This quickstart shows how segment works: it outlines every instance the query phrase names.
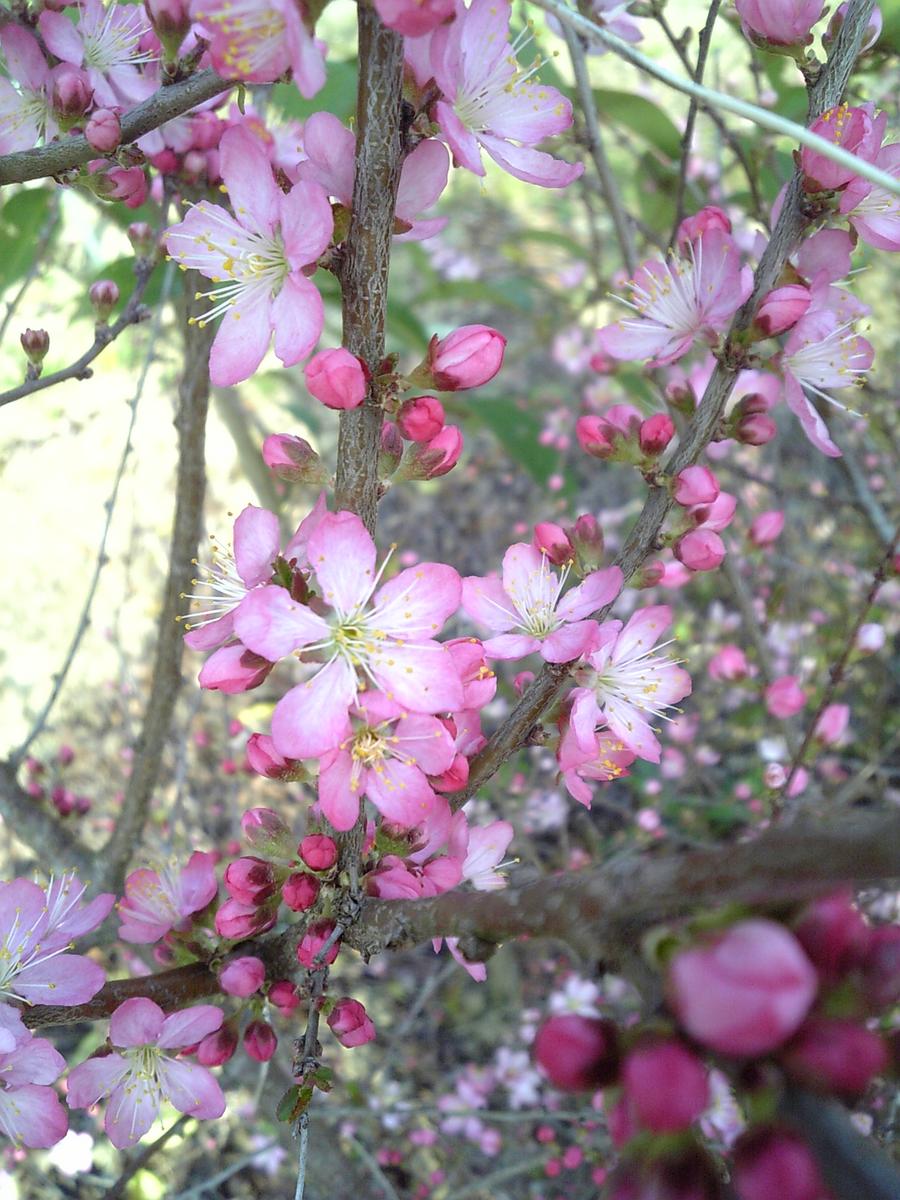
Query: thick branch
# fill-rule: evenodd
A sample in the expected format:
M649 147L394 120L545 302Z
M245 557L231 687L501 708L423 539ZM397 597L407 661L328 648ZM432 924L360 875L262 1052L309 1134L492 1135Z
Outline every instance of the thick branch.
M352 215L342 271L344 346L367 363L374 378L384 356L388 277L396 195L403 155L401 108L403 50L400 36L384 27L373 7L361 3L358 10L360 75L357 104L357 138ZM358 513L370 532L374 532L379 491L377 468L383 415L377 388L373 381L363 407L341 413L336 480L336 508Z
M222 79L212 70L205 70L179 83L162 88L121 119L122 145L127 145L176 117L234 87L234 82ZM76 136L27 151L21 151L0 157L0 185L59 175L103 156L91 147L84 136Z
M693 420L679 446L665 466L670 476L697 462L716 431L741 368L736 336L749 327L761 298L774 286L789 256L809 223L802 205L801 175L796 172L787 189L780 216L758 267L751 296L735 316L718 365L709 382ZM457 808L475 793L525 742L542 715L561 696L569 674L566 666L546 665L510 715L472 761L467 788L452 798ZM847 18L834 45L831 58L809 94L810 120L835 104L842 95L854 63L862 35L872 7L872 0L860 0L859 4L851 3ZM616 561L627 581L654 550L673 501L666 488L652 487L640 515ZM599 620L606 619L610 606L598 613ZM564 11L571 17L570 11L553 9L562 19ZM580 17L579 29L586 23Z
M83 879L92 879L94 856L84 848L60 822L51 811L26 793L17 782L15 765L0 761L0 811L10 834L16 837L33 850L39 851L42 859L53 864L60 869L75 869Z

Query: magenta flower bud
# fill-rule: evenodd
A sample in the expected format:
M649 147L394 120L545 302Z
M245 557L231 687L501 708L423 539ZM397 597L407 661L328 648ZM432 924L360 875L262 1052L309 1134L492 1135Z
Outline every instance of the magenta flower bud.
M291 435L274 434L268 436L263 443L262 454L265 463L276 477L286 482L300 482L318 484L324 482L326 473L318 454L305 439Z
M881 1013L900 1003L900 926L886 925L871 930L869 943L861 965L863 987L867 1001L875 1013Z
M36 367L40 367L49 350L50 341L48 331L41 329L36 330L28 328L20 336L20 342L30 364Z
M890 1062L887 1047L880 1035L850 1020L817 1016L808 1019L782 1053L780 1057L788 1072L805 1086L826 1091L851 1101L860 1098L875 1076L884 1072Z
M327 407L337 410L348 410L361 406L367 394L369 373L363 362L344 348L322 350L311 358L304 371L307 388L312 395Z
M230 897L218 909L215 919L215 927L218 934L225 939L236 941L244 939L264 931L274 925L278 909L271 906L258 906L244 904Z
M98 322L102 323L106 322L112 310L119 301L119 287L111 280L101 280L92 284L89 290L89 298L97 316Z
M132 222L127 228L127 235L137 258L144 260L152 259L155 255L157 250L157 242L156 235L152 227L146 222Z
M804 911L794 931L800 943L825 983L835 984L844 974L862 961L867 953L872 933L858 909L852 904L852 894L848 888L813 901Z
M576 423L576 437L583 451L592 456L602 460L609 460L615 451L615 442L610 435L612 431L601 417L593 415L579 417Z
M752 1129L740 1137L734 1147L733 1168L733 1181L739 1200L815 1200L821 1200L825 1190L817 1165L806 1145L796 1134L773 1127Z
M298 912L307 910L314 905L318 897L321 885L319 880L314 876L305 872L298 872L289 876L282 887L282 898L285 904L293 911Z
M276 982L269 988L268 995L269 1001L278 1008L282 1015L289 1016L300 1005L300 998L296 986L288 980L281 980Z
M335 922L327 919L314 922L309 926L297 947L297 959L301 965L311 970L333 963L337 957L340 949L340 938L335 942L320 960L316 961L323 947L332 935L336 927Z
M144 170L140 166L128 167L113 167L107 170L108 164L105 159L91 161L88 165L92 178L91 188L102 198L112 200L121 200L128 208L138 208L147 200L149 189Z
M534 526L533 545L538 552L546 555L550 562L557 566L561 566L572 561L574 554L574 549L564 529L559 525L553 522L539 522Z
M811 131L869 162L874 160L880 148L883 134L883 122L874 120L869 107L851 107L844 103L827 111L812 124ZM809 147L803 147L800 152L800 166L804 174L804 189L808 192L840 189L852 180L855 174L854 169L835 162Z
M481 325L466 325L440 340L435 337L431 341L426 359L422 365L426 377L430 377L433 386L442 391L466 390L483 386L496 376L502 365L507 339L495 329Z
M796 714L805 706L807 697L800 685L797 677L788 675L777 679L765 689L764 698L767 710L770 714L778 719L786 719Z
M119 118L116 112L111 109L100 108L93 111L85 127L84 133L87 140L93 149L101 153L110 153L118 147L121 141L121 128Z
M849 706L844 704L831 704L825 708L815 726L814 735L823 745L835 745L843 735L848 727L850 712Z
M240 998L245 998L255 993L261 988L265 978L265 966L259 958L252 956L246 956L232 960L224 967L219 976L220 987L225 993Z
M263 1020L253 1020L247 1027L244 1034L243 1043L244 1049L248 1056L258 1062L263 1063L271 1059L277 1046L277 1037L271 1026Z
M404 455L404 459L397 475L398 481L415 480L427 480L443 476L455 466L461 455L464 443L462 434L458 426L446 425L438 435L426 443L411 443Z
M691 507L698 504L707 505L712 504L717 498L720 492L719 483L714 473L706 466L696 465L685 468L676 476L672 492L675 502L684 507Z
M765 337L778 335L794 326L809 308L812 298L810 291L801 285L785 285L769 292L761 303L754 320L754 325L759 334Z
M737 441L745 445L762 446L773 440L777 433L777 426L773 419L763 412L758 412L740 416L733 424L733 435Z
M306 866L315 871L328 871L336 864L338 856L338 850L336 842L330 836L322 834L315 834L304 837L298 848L298 853Z
M676 236L676 242L678 249L684 251L689 244L697 240L705 233L715 230L730 234L732 230L732 224L726 213L720 208L716 206L707 206L692 216L685 218L679 226Z
M771 510L758 515L751 524L749 531L749 538L756 547L763 547L774 543L781 534L784 526L784 513L779 510Z
M74 761L76 756L73 748L67 744L63 744L58 749L56 757L60 766L65 767L69 766Z
M714 570L722 563L726 553L724 543L717 533L707 528L700 528L689 532L679 539L674 548L674 554L688 569L698 572Z
M445 423L445 413L443 405L437 398L430 396L419 396L405 400L397 413L396 426L402 438L414 442L428 442L440 433Z
M746 656L741 648L733 644L725 644L710 661L707 671L714 680L731 682L743 679L749 674L749 666Z
M625 1056L622 1067L621 1080L624 1096L640 1126L654 1133L675 1132L686 1128L702 1114L709 1102L709 1088L707 1071L703 1063L679 1041L663 1040L640 1045Z
M380 478L387 479L394 474L401 461L404 451L404 444L396 424L386 420L381 428L380 447L378 462L378 473Z
M591 514L582 514L576 520L573 526L566 531L575 554L577 571L582 575L586 575L598 569L602 563L604 550L604 539L602 529L596 518Z
M196 1052L197 1060L202 1066L209 1067L220 1066L231 1059L235 1052L238 1044L238 1034L231 1023L225 1023L217 1030L204 1037L198 1045Z
M783 926L769 920L751 919L736 923L727 930L676 954L671 961L668 981L670 1005L685 1030L700 1044L727 1055L741 1057L765 1054L781 1045L799 1028L817 993L817 974L796 938Z
M824 0L735 0L735 7L740 17L743 31L750 40L774 46L803 46L810 42L812 28L821 16Z
M659 413L645 420L641 424L639 434L639 446L643 453L651 457L657 457L667 448L675 433L674 423L667 413Z
M277 813L268 808L260 807L245 811L241 818L241 827L243 835L250 847L265 857L288 861L293 857L294 839L289 827Z
M90 106L93 96L93 91L86 75L79 69L67 63L61 63L51 71L51 103L54 114L64 127L69 127L82 118Z
M171 60L177 57L179 49L190 28L191 22L188 6L184 0L144 0L144 5L152 25L164 49L166 58Z
M268 735L253 733L248 740L246 750L248 763L254 772L268 778L284 780L294 779L303 773L302 765L296 760L284 758L275 748L272 738Z
M565 1092L591 1091L614 1082L618 1077L620 1060L618 1031L616 1025L608 1019L588 1017L577 1014L566 1014L549 1017L539 1029L534 1042L533 1051L536 1063L544 1072L554 1087Z
M363 1045L375 1039L376 1035L375 1027L362 1004L348 996L338 999L327 1019L327 1023L338 1040L346 1048L352 1048Z
M241 904L258 906L275 893L276 887L274 871L271 863L256 857L249 856L236 859L228 865L224 873L224 884L230 896Z

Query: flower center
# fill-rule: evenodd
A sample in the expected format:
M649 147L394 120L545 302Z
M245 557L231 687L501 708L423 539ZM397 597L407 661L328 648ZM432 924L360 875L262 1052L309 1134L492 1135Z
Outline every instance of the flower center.
M145 30L139 9L123 9L114 4L103 12L102 18L92 23L83 18L80 31L82 38L85 65L100 72L105 72L117 66L152 61L155 56L149 52L141 53L138 47Z

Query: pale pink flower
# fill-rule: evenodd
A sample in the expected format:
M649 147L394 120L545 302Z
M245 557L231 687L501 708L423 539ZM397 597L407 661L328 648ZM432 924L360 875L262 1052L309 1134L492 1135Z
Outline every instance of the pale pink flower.
M417 38L428 34L453 16L455 9L455 0L375 0L375 7L384 24L409 38Z
M0 28L0 41L9 79L0 76L0 153L4 154L34 148L42 138L50 139L56 134L58 127L53 115L49 92L51 72L39 44L33 35L19 25L11 23Z
M785 521L785 513L781 510L769 510L758 515L751 524L748 533L751 542L759 548L773 544L781 536Z
M748 38L783 46L805 45L811 40L809 32L822 15L823 0L735 0L735 7L741 19L742 29Z
M666 261L652 260L644 262L628 285L632 299L620 300L635 312L635 317L620 320L598 331L598 343L602 352L617 359L650 361L651 365L665 365L683 357L699 337L711 343L726 329L733 315L752 291L752 272L746 267L741 267L739 251L733 239L717 227L711 227L686 247L681 256L672 256Z
M849 724L850 710L849 706L845 704L830 704L825 708L816 724L814 732L817 739L826 745L834 745L842 738Z
M129 874L125 881L125 896L119 906L120 927L118 932L121 939L132 943L149 944L157 941L172 929L181 927L191 915L204 909L218 893L213 854L196 851L180 871L175 865L158 869L141 868Z
M485 173L480 154L483 148L503 170L524 181L546 187L565 187L583 173L583 164L568 164L534 148L537 143L568 128L572 122L572 104L555 88L541 84L533 78L540 64L525 70L518 65L517 55L531 36L529 32L511 44L509 40L510 6L506 0L474 0L468 9L458 0L455 22L431 35L431 68L444 97L435 103L434 114L457 164L482 177Z
M89 1108L108 1095L104 1127L112 1143L120 1150L135 1145L152 1125L159 1114L162 1103L167 1102L181 1112L199 1119L215 1119L225 1111L225 1100L218 1083L207 1069L164 1053L197 1043L222 1026L222 1010L210 1005L199 1005L166 1015L152 1000L137 996L122 1003L111 1016L108 1040L122 1051L89 1059L76 1067L69 1074L67 1100L71 1108Z
M310 100L325 83L326 70L321 47L304 23L301 6L293 0L193 0L190 13L210 42L209 50L213 65L223 77L258 83L272 83L291 68L294 81L303 96Z
M66 1134L68 1127L67 1115L51 1085L65 1069L65 1061L48 1040L35 1037L23 1027L21 1035L16 1038L14 1045L0 1049L0 1131L16 1145L31 1148L47 1148L60 1141Z
M433 637L459 606L461 585L457 572L444 564L424 563L408 569L379 587L386 560L376 573L376 546L359 518L348 511L325 515L308 541L308 558L320 596L316 610L295 601L284 587L257 588L242 604L235 618L236 633L247 647L273 662L292 653L320 654L326 661L280 700L272 717L272 738L279 753L292 758L315 757L337 748L350 732L349 711L362 688L373 684L399 705L415 713L438 713L462 708L463 689L451 655Z
M587 808L591 807L593 792L586 781L605 783L629 774L628 769L637 756L619 738L602 729L595 734L595 744L586 750L580 743L571 724L567 724L560 741L557 753L561 775L567 790L572 797Z
M726 644L713 656L708 665L709 676L715 680L732 682L745 678L749 672L749 665L745 654L741 648L733 644Z
M900 251L900 198L877 185L858 177L851 180L841 195L839 210L847 219L862 240L875 248L890 251ZM874 165L894 176L900 175L900 141L882 147L874 159Z
M691 677L672 660L654 652L654 644L672 622L671 610L666 606L654 606L635 612L623 628L620 621L607 622L600 627L598 641L587 657L588 666L576 668L575 676L580 686L572 692L573 702L570 720L581 749L597 752L599 745L596 729L602 723L637 756L652 762L660 762L661 748L646 718L662 717L667 710L691 692Z
M366 691L358 699L354 714L358 718L355 730L335 749L321 759L318 788L319 807L332 825L341 832L352 828L358 817L360 800L367 796L387 821L404 829L419 827L437 798L426 776L440 774L449 768L455 756L454 742L444 724L432 715L408 712L378 691Z
M62 61L84 69L94 93L95 104L112 108L118 104L132 105L148 97L156 88L154 81L138 72L138 65L153 61L157 56L142 48L142 40L151 29L142 6L105 4L100 0L83 0L78 9L78 21L74 24L62 13L45 10L39 16L39 29L47 48Z
M507 550L503 560L502 581L493 576L464 578L462 586L462 606L468 615L497 634L483 644L488 658L515 659L537 652L547 661L557 663L572 661L586 652L600 627L590 616L616 598L622 588L622 574L617 566L590 573L582 583L562 595L571 568L564 565L558 577L547 556L527 543L516 543Z
M495 821L485 826L470 826L465 811L454 813L448 845L448 853L461 862L462 879L471 883L473 888L478 891L503 889L507 884L506 876L498 869L514 835L514 827L507 821Z
M276 184L267 155L255 136L238 126L225 132L220 143L221 171L234 213L204 200L192 208L183 221L169 229L166 240L169 253L184 269L192 268L214 281L223 281L205 294L214 306L199 320L201 324L224 315L210 353L210 379L218 386L234 385L252 375L264 357L274 333L274 351L286 367L296 364L310 352L321 334L324 313L321 296L303 269L313 267L330 242L334 226L331 209L324 191L314 183L300 181L286 196Z
M786 675L774 680L765 690L764 695L766 707L770 714L779 719L785 719L799 712L805 705L807 697L796 676Z

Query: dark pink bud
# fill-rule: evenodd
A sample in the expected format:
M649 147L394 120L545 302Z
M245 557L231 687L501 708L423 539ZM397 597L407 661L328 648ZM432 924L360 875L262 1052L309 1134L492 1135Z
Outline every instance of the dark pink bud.
M322 834L313 834L303 838L298 848L298 853L306 866L315 871L328 871L336 864L338 856L338 850L336 842L330 836Z
M824 0L736 0L735 6L741 19L742 28L746 36L752 40L775 46L803 46L811 42L810 31L821 16Z
M253 1020L247 1027L244 1034L243 1042L244 1048L249 1057L260 1063L269 1061L272 1057L277 1046L277 1037L273 1029L267 1022L260 1020Z
M316 961L323 947L331 937L336 927L335 922L328 920L312 922L297 947L297 959L301 965L311 970L333 963L337 957L340 949L340 938L335 942L319 961Z
M274 925L278 909L271 906L258 906L244 904L230 897L218 910L215 919L215 929L220 936L229 940L241 940L263 931Z
M771 510L761 514L755 518L750 527L749 536L752 543L758 547L763 547L774 543L780 535L784 526L784 513L780 510Z
M80 70L66 63L61 63L51 71L51 102L54 114L63 126L70 126L81 118L89 108L93 95L93 91L86 75Z
M265 966L259 958L252 956L244 956L229 961L219 975L220 986L225 993L239 998L245 998L255 993L261 988L265 978Z
M858 1099L865 1091L872 1079L886 1069L889 1059L887 1046L878 1034L849 1020L825 1017L813 1017L808 1019L782 1053L781 1058L788 1071L805 1086L818 1088L850 1100Z
M85 815L92 809L92 800L88 797L80 794L75 796L74 800L75 804L75 810L78 815Z
M268 735L253 733L248 740L246 748L248 762L253 771L268 778L285 780L294 779L302 768L301 764L296 760L284 758L275 748L272 738Z
M91 147L101 153L110 153L118 147L121 141L121 128L118 115L114 110L101 108L93 111L85 127L84 134Z
M467 325L459 328L443 339L432 339L426 359L422 366L438 390L449 391L464 390L482 386L495 377L502 365L507 339L495 329L481 325Z
M243 835L250 847L268 858L289 860L293 857L294 839L289 827L279 815L269 808L259 807L246 811L241 818L241 827Z
M263 443L262 455L266 464L276 477L287 482L302 482L318 484L324 481L325 473L320 457L306 440L290 435L274 434L268 436Z
M293 911L298 912L307 910L314 905L318 897L321 885L319 880L314 876L305 872L291 874L282 887L282 898L285 904Z
M619 1045L617 1028L611 1020L572 1014L549 1017L538 1031L534 1044L534 1057L553 1085L561 1091L586 1091L605 1086L615 1081L619 1070Z
M59 747L56 755L58 764L63 767L67 767L74 761L76 756L74 750L69 744L64 744Z
M419 396L405 400L399 410L396 420L397 429L402 437L412 442L428 442L437 436L445 425L445 413L443 405L437 398L430 396Z
M672 1040L650 1042L638 1047L626 1055L623 1063L621 1080L625 1099L632 1109L639 1126L656 1133L674 1132L688 1127L705 1109L709 1102L709 1088L707 1072L703 1063L680 1042Z
M577 439L583 451L594 457L603 460L610 459L615 451L615 443L610 429L602 417L594 415L587 415L579 418L576 422L576 433Z
M656 587L665 576L666 572L665 564L657 560L643 565L632 579L631 584L638 589L651 588Z
M92 176L91 188L102 198L110 200L121 200L128 208L139 208L146 200L150 191L144 171L140 166L128 167L113 167L107 170L108 164L105 158L88 163L88 169Z
M341 1044L347 1048L353 1048L367 1043L375 1039L376 1034L374 1025L362 1004L350 997L343 997L337 1001L326 1021Z
M862 963L862 979L866 998L875 1012L882 1012L900 1003L900 927L892 925L878 927L872 930L869 944Z
M40 367L49 350L50 341L48 331L41 329L36 330L28 328L20 336L20 342L28 360L34 367Z
M684 250L688 244L698 239L705 233L712 230L718 230L730 235L732 228L732 224L726 213L722 209L715 206L707 206L694 215L683 220L679 226L676 237L676 243L679 249Z
M596 518L590 514L582 514L576 519L575 524L566 531L576 556L576 565L580 574L585 575L599 568L603 560L604 544L603 532Z
M704 527L689 532L679 539L674 548L675 555L688 569L699 572L713 570L719 566L725 557L725 546L717 533Z
M847 888L812 902L803 913L795 929L796 936L824 982L835 983L864 958L868 950L872 931L857 908L853 905L851 892Z
M322 350L311 358L304 371L307 388L312 395L327 407L337 410L346 410L358 407L364 402L367 393L369 373L362 361L344 348Z
M808 309L812 300L811 294L807 288L801 285L792 284L777 288L768 293L761 303L754 321L755 328L763 336L775 336L789 329L798 322Z
M750 919L676 954L669 965L669 1002L684 1029L699 1043L724 1054L741 1057L762 1055L784 1043L801 1025L817 992L817 974L796 938L782 925L764 919Z
M238 1045L238 1036L236 1031L230 1023L224 1025L219 1029L203 1038L197 1047L196 1053L198 1062L202 1065L208 1067L220 1066L232 1058Z
M746 678L749 672L749 665L745 654L741 648L733 644L725 644L709 662L708 671L711 677L716 680L732 682Z
M666 413L659 413L649 418L641 423L639 434L639 445L644 454L655 457L662 453L667 447L674 436L675 430L674 422Z
M733 1173L734 1186L740 1200L808 1200L820 1200L825 1190L816 1163L804 1142L793 1133L776 1128L767 1127L763 1129L754 1129L740 1137L734 1148Z
M237 859L228 865L224 874L224 884L231 897L242 904L258 906L275 893L276 887L274 871L271 863L256 857L248 856Z
M300 1005L300 998L296 986L288 980L280 980L273 984L268 991L268 1000L278 1008L283 1015L288 1016Z
M98 322L105 323L111 312L119 300L119 288L112 280L101 280L92 284L89 290L89 298L97 316Z
M381 432L378 471L380 478L386 479L393 475L400 463L404 452L404 444L396 425L392 422L385 420Z
M773 440L777 433L777 427L773 419L765 413L759 412L742 416L736 421L733 427L733 433L736 440L745 445L762 446Z
M225 694L238 694L260 686L268 676L274 664L248 650L241 643L224 646L212 653L204 664L198 677L199 685L208 690L218 690Z
M440 477L448 473L458 462L464 445L462 433L458 427L447 424L438 435L426 443L411 443L404 456L404 460L397 474L398 481L413 480L426 480Z
M546 556L555 566L561 566L572 561L574 554L574 549L564 529L559 525L553 522L540 522L534 526L534 534L532 543L535 549Z
M718 497L720 489L716 476L707 466L695 465L684 469L676 476L672 492L675 502L684 507L691 507L698 504L705 505L712 504Z

